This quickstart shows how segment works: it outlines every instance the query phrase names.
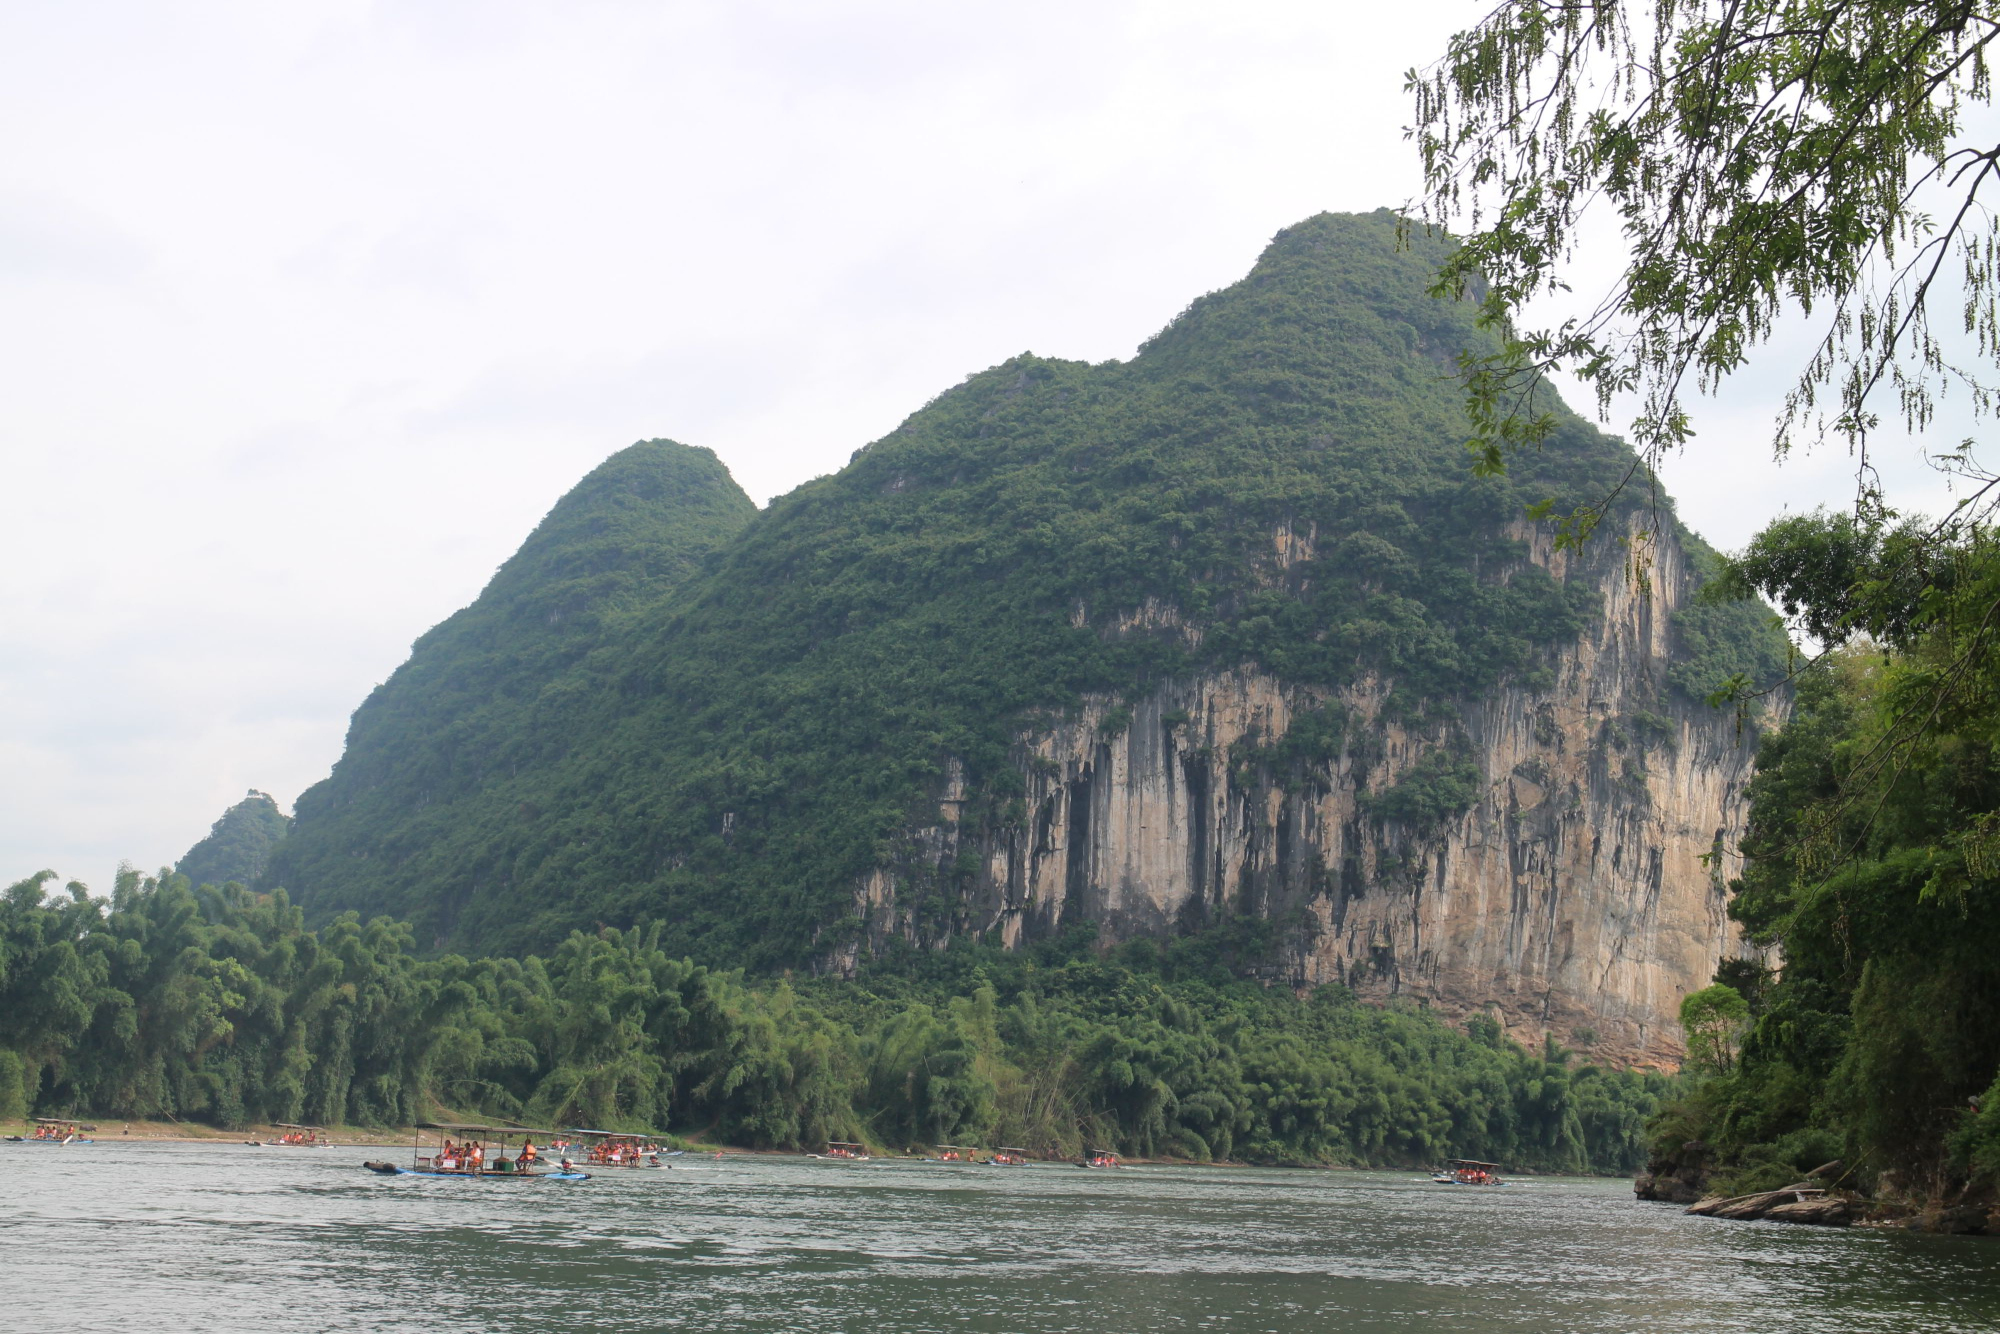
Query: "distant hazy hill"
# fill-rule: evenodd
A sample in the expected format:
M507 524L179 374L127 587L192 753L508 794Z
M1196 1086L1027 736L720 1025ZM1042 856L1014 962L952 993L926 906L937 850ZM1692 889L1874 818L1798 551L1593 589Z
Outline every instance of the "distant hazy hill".
M1138 711L1174 748L1163 782L1200 781L1225 821L1177 859L1205 858L1291 792L1343 789L1354 799L1342 820L1375 822L1392 841L1347 864L1280 832L1269 856L1291 905L1355 896L1481 799L1493 760L1470 713L1497 691L1551 692L1605 607L1604 563L1624 560L1614 535L1592 571L1529 549L1526 503L1596 498L1632 464L1626 447L1567 414L1548 447L1501 480L1471 476L1454 354L1483 342L1467 307L1425 295L1440 249L1420 236L1400 249L1392 214L1315 217L1280 234L1244 281L1198 300L1129 361L1091 365L1022 355L949 389L834 475L807 483L757 515L709 453L655 442L617 455L564 499L475 604L417 642L410 661L362 706L334 775L299 799L297 826L272 871L319 916L350 907L411 917L435 943L494 951L542 946L573 926L664 919L673 948L755 965L797 964L892 934L933 941L1002 920L972 908L989 898L1031 933L1085 918L1125 881L1069 854L1069 907L1007 885L1006 848L1054 847L1042 788L1083 812L1090 775L1122 762L1107 749L1055 776L1047 730L1088 715L1107 747ZM1769 670L1780 646L1754 610L1661 607L1658 645L1623 678L1663 728L1728 669ZM1204 741L1163 689L1252 668L1289 702L1231 742ZM1203 912L1278 912L1282 896L1232 901L1194 867ZM1191 920L1185 897L1163 898L1155 930ZM1701 849L1724 817L1693 813Z
M236 883L254 885L264 874L273 850L285 836L291 824L270 795L251 789L245 799L230 807L214 824L209 835L189 849L175 869L197 885Z

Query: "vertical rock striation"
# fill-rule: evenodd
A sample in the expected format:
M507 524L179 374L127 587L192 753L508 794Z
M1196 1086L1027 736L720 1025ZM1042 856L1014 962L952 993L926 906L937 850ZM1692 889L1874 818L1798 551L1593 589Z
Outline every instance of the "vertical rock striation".
M1688 702L1664 703L1661 678L1674 656L1672 616L1695 587L1683 546L1671 536L1630 548L1654 552L1649 569L1634 569L1608 533L1580 557L1523 528L1532 559L1559 580L1588 580L1602 596L1602 614L1576 644L1552 655L1547 689L1509 685L1461 703L1455 728L1411 727L1384 713L1392 682L1370 677L1339 693L1291 686L1250 664L1166 685L1127 705L1103 697L1018 739L1026 819L992 832L961 828L963 768L948 764L936 823L912 831L899 858L861 883L856 906L875 936L923 932L896 892L977 862L958 929L997 932L1010 946L1087 919L1109 940L1158 935L1240 914L1278 922L1284 942L1270 972L1293 985L1340 981L1367 998L1415 997L1454 1017L1488 1013L1519 1041L1553 1036L1602 1060L1669 1067L1680 1060L1677 1003L1741 947L1724 911L1753 746L1731 713ZM1480 774L1470 808L1435 821L1397 817L1379 798L1449 742ZM1323 721L1331 704L1345 721L1335 751L1293 773L1268 763L1304 715ZM1107 629L1113 635L1178 628L1180 618L1156 605ZM1275 565L1295 564L1301 538L1280 527Z

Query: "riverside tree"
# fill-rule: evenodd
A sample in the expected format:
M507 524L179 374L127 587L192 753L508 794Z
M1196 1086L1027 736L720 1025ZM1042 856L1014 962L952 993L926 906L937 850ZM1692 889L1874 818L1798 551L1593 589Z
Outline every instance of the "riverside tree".
M1719 982L1684 998L1680 1007L1679 1018L1686 1037L1689 1066L1715 1073L1725 1073L1733 1066L1738 1043L1749 1018L1749 1004L1738 989Z
M1442 61L1410 74L1429 221L1461 227L1464 243L1442 270L1441 292L1483 283L1483 323L1503 334L1499 347L1464 358L1479 466L1500 471L1512 449L1540 441L1555 425L1533 392L1552 370L1568 371L1596 391L1602 410L1619 394L1639 396L1632 436L1645 466L1692 436L1688 393L1716 388L1794 312L1809 321L1819 340L1776 416L1775 448L1782 455L1804 431L1846 442L1859 457L1864 513L1876 504L1868 448L1885 406L1922 432L1946 391L1963 394L1980 413L1994 408L1992 364L2000 348L2000 259L1989 202L2000 166L1990 118L1989 49L2000 34L1997 0L1507 0L1452 41ZM1546 328L1514 328L1512 318L1531 299L1565 291L1594 217L1615 219L1629 252L1623 270L1587 309ZM1603 509L1599 504L1568 515L1564 537L1581 541ZM1970 468L1969 446L1956 448L1952 462Z

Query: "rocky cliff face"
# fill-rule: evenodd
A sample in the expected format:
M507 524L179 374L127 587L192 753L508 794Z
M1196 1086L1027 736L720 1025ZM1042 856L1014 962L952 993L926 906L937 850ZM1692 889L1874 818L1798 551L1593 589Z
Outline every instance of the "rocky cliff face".
M856 906L874 935L922 933L897 896L951 868L976 866L960 929L999 931L1010 944L1086 919L1112 940L1165 933L1234 913L1272 918L1288 936L1272 974L1292 984L1342 981L1367 998L1413 997L1458 1018L1484 1012L1528 1044L1550 1034L1602 1061L1672 1067L1682 1056L1676 1013L1681 996L1706 984L1723 956L1742 949L1724 911L1753 746L1732 713L1668 698L1660 681L1673 656L1673 616L1694 587L1684 549L1671 536L1627 548L1605 533L1579 558L1523 526L1532 560L1562 581L1587 580L1602 595L1602 614L1576 645L1552 654L1546 688L1506 687L1461 703L1457 722L1408 725L1383 713L1391 683L1371 677L1338 694L1288 686L1252 664L1169 685L1127 705L1100 697L1072 716L1020 736L1018 753L1027 819L993 832L960 830L966 795L952 768L936 824L915 832L897 864L865 879ZM1442 818L1413 818L1380 799L1426 759L1447 750L1471 761L1479 776L1470 808ZM1348 724L1304 771L1277 772L1268 761L1305 716L1323 733L1329 704ZM1281 580L1310 567L1312 536L1277 528L1270 576ZM1104 629L1111 634L1189 630L1170 609L1155 607ZM1648 568L1634 568L1628 550L1652 550Z

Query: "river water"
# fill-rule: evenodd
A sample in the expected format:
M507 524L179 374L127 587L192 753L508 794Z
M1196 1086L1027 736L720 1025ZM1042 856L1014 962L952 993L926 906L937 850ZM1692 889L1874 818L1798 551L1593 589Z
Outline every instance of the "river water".
M2000 1241L1719 1222L1634 1202L1624 1181L1538 1178L1497 1190L1434 1186L1413 1174L1162 1167L1089 1172L1055 1164L1008 1168L887 1162L862 1165L752 1156L678 1161L675 1169L605 1172L584 1183L379 1178L359 1165L382 1150L117 1143L59 1148L0 1144L0 1329L56 1334L78 1331L617 1331L691 1330L1150 1334L1154 1331L1534 1331L1549 1334L2000 1330Z

